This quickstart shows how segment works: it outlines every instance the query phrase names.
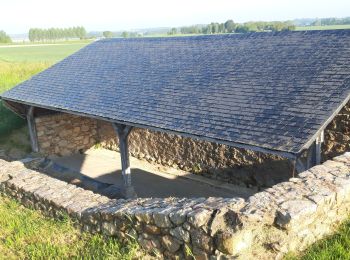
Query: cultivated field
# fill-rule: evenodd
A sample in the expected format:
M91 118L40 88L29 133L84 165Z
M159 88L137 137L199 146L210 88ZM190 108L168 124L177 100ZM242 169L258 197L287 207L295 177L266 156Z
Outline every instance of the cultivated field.
M82 43L68 43L48 44L44 44L12 45L6 45L0 46L0 61L15 62L45 62L54 63L75 52L89 43L87 42Z
M39 44L34 46L32 45L8 45L0 46L0 93L1 93L11 88L17 84L27 79L62 59L75 52L81 48L87 45L87 41L83 43L59 44ZM9 133L13 130L22 127L25 122L3 107L2 103L0 101L0 139L7 139L5 135Z
M298 31L309 30L328 30L345 29L350 29L350 24L348 25L335 25L319 26L304 26L296 27L297 32Z

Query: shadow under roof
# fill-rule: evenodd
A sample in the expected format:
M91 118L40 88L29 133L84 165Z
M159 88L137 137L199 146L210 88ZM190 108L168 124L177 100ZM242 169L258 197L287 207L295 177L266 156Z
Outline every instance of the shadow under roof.
M151 129L165 131L251 149L296 155L308 148L315 138L349 99L350 85L350 30L331 30L327 31L311 31L239 34L188 37L109 39L96 41L60 62L1 95L6 102L10 101L49 109L84 115Z

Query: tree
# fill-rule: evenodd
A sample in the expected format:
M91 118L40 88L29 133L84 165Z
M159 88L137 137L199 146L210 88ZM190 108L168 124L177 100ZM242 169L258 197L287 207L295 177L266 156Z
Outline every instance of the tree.
M127 31L123 31L121 35L122 37L127 38L129 37L129 33Z
M66 39L76 39L74 38L84 39L86 36L86 31L84 27L80 26L76 27L64 28L51 28L47 29L33 28L30 29L28 35L30 41L32 42L39 41L43 41L47 40L50 41Z
M233 20L227 20L224 25L225 28L228 33L231 33L235 31L236 25Z
M103 37L108 38L112 38L114 36L112 31L104 31L103 33Z
M0 43L11 43L12 41L12 40L9 35L7 35L5 31L1 30L0 33Z
M176 28L172 28L168 33L168 35L176 35L177 33L177 29Z

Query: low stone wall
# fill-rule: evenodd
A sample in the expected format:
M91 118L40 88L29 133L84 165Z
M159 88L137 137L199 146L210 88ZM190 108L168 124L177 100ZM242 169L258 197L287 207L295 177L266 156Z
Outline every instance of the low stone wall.
M253 195L246 201L240 198L200 198L194 199L182 198L122 200L110 199L29 169L19 162L10 163L0 159L0 188L2 192L19 200L25 205L39 209L54 216L63 211L79 221L84 230L92 232L99 232L122 239L135 238L145 250L173 260L177 256L184 259L187 252L191 251L198 259L215 259L221 256L235 256L242 259L269 259L273 257L280 257L289 251L301 251L312 243L333 231L334 227L349 216L350 204L350 153L346 153L300 174L298 178L294 178Z
M39 117L35 119L36 124L39 147L41 153L49 155L68 155L74 153L81 152L90 148L97 142L96 136L97 132L97 124L96 120L84 117L61 113Z

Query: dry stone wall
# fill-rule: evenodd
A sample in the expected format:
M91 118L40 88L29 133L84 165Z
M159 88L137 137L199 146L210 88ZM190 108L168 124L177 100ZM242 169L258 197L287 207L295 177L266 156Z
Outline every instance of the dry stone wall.
M332 232L339 223L349 217L350 205L350 153L346 153L300 174L298 178L294 178L257 193L246 200L239 198L170 198L162 199L152 198L128 200L118 199L111 199L77 187L28 168L20 162L7 162L0 159L0 190L5 194L21 201L24 205L34 207L54 216L63 211L78 220L83 230L103 233L110 236L115 236L123 240L136 239L142 248L161 257L169 259L186 258L186 252L191 252L198 259L225 259L229 258L248 259L265 259L280 258L289 251L300 251L319 239Z
M291 176L291 166L288 161L273 155L255 152L250 150L240 149L221 144L184 137L178 135L152 131L138 128L134 128L131 133L129 139L129 147L131 155L142 160L188 171L208 177L243 186L256 185L266 187L287 179ZM110 122L98 121L98 139L102 147L109 149L118 151L118 139Z
M49 155L68 155L74 153L81 152L90 148L97 142L96 136L97 134L97 124L96 120L84 117L61 113L55 114L35 118L38 139L40 152Z

